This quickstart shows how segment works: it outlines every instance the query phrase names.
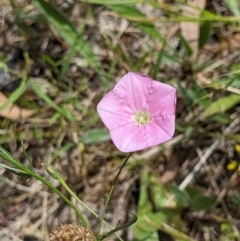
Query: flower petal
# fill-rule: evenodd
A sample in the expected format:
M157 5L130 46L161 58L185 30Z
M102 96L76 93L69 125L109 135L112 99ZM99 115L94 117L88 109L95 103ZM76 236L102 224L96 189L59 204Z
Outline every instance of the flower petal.
M153 122L149 122L146 126L146 137L147 147L151 147L167 141L171 139L172 137L172 135L170 135L163 129L160 126Z
M108 129L109 129L112 140L118 149L123 152L132 152L142 150L148 147L154 146L169 140L173 136L175 129L176 90L176 89L166 84L155 81L145 75L130 72L124 76L116 85L113 90L103 97L97 107L98 114ZM143 111L140 113L149 113L150 117L150 121L144 125L137 125L133 119L133 115L137 113L137 111Z
M110 131L110 135L112 140L118 149L123 152L132 152L142 150L148 147L151 147L167 141L171 139L174 133L175 129L175 115L165 115L157 118L145 125L140 127L133 122L116 128Z
M146 139L145 130L145 126L140 127L138 126L133 122L134 123L129 123L123 126L121 126L110 131L110 135L112 139L112 140L118 149L123 152L132 152L145 149L148 145Z
M154 117L163 115L168 114L173 115L175 114L176 104L176 89L173 87L169 85L155 81L153 81L153 87L149 93L148 99L147 102L147 108L151 116Z
M103 98L99 103L97 106L97 111L99 115L103 122L109 130L111 130L127 123L132 122L131 116L134 114L132 110L126 104L124 100L119 98L115 95L113 91L109 91Z
M146 107L147 97L148 97L148 93L152 85L152 80L150 77L141 74L130 72L129 73L122 77L116 85L113 90L113 91L119 98L124 99L124 100L127 104L133 111L142 110Z
M160 141L164 142L170 139L171 139L174 134L175 130L175 115L160 115L162 116L152 118L151 124L152 123L156 124L154 125L150 124L150 126L152 126L157 129L160 128L158 135L159 135L163 132L166 133L159 138L165 138L165 136L167 140L162 140Z

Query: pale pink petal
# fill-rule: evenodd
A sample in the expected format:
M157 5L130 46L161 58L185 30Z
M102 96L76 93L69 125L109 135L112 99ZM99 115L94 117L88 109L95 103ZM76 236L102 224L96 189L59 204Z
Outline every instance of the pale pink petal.
M119 127L114 129L110 131L110 135L112 140L118 149L123 152L132 152L142 150L148 147L151 147L167 141L171 139L174 133L175 127L174 128L175 122L175 116L169 115L168 116L158 117L144 126L140 127L133 122Z
M169 133L165 131L162 127L151 121L146 126L146 137L147 147L151 147L167 141L171 139L172 137L172 135L169 135Z
M133 122L122 126L121 126L110 131L110 135L112 140L118 149L123 152L132 152L145 149L148 145L145 133L146 127L146 126L139 127Z
M175 131L175 115L163 115L161 116L155 117L151 119L151 123L153 123L157 125L153 128L157 128L156 126L157 126L164 131L169 138L169 139L172 138L173 135Z
M162 114L171 114L171 115L175 114L176 104L176 89L169 85L155 81L153 81L153 86L152 90L149 94L147 102L147 108L149 112L152 117L164 115Z
M135 111L138 110L143 110L146 106L147 98L153 82L151 78L145 75L140 74L131 72L129 72L129 73L122 77L116 85L113 90L113 91L119 98L123 99L130 108Z
M119 150L123 152L132 152L145 149L145 148L157 145L171 139L175 130L175 120L176 98L176 89L168 85L153 80L149 77L141 74L129 72L116 85L113 90L106 95L100 102L97 107L98 114L106 126L110 131L110 135L114 143ZM150 115L150 121L146 124L142 126L137 125L133 120L133 115L138 111L147 111Z
M126 105L126 104L124 100L120 98L117 97L113 92L114 91L110 91L110 92L106 94L97 106L97 111L99 115L106 127L110 130L111 130L127 123L132 122L131 116L135 113Z

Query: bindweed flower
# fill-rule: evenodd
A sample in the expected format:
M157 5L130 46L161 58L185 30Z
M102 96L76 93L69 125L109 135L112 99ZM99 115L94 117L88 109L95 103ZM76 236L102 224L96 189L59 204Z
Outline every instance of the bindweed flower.
M108 92L99 103L97 106L97 112L110 133L111 139L119 150L123 152L133 152L157 145L171 139L175 130L176 89L169 85L153 80L148 76L137 73L130 72L121 78L112 91Z

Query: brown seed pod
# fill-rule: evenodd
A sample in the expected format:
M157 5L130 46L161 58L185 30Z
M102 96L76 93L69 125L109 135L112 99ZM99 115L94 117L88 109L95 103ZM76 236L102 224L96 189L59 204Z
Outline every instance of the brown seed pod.
M70 224L66 224L59 226L57 229L50 234L50 241L95 241L95 238L90 230L83 227L78 226Z

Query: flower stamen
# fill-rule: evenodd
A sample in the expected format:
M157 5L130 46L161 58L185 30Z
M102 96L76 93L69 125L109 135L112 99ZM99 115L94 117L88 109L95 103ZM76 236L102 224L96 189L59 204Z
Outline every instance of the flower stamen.
M150 121L150 115L147 111L139 110L133 115L133 119L136 124L140 127L146 124Z

